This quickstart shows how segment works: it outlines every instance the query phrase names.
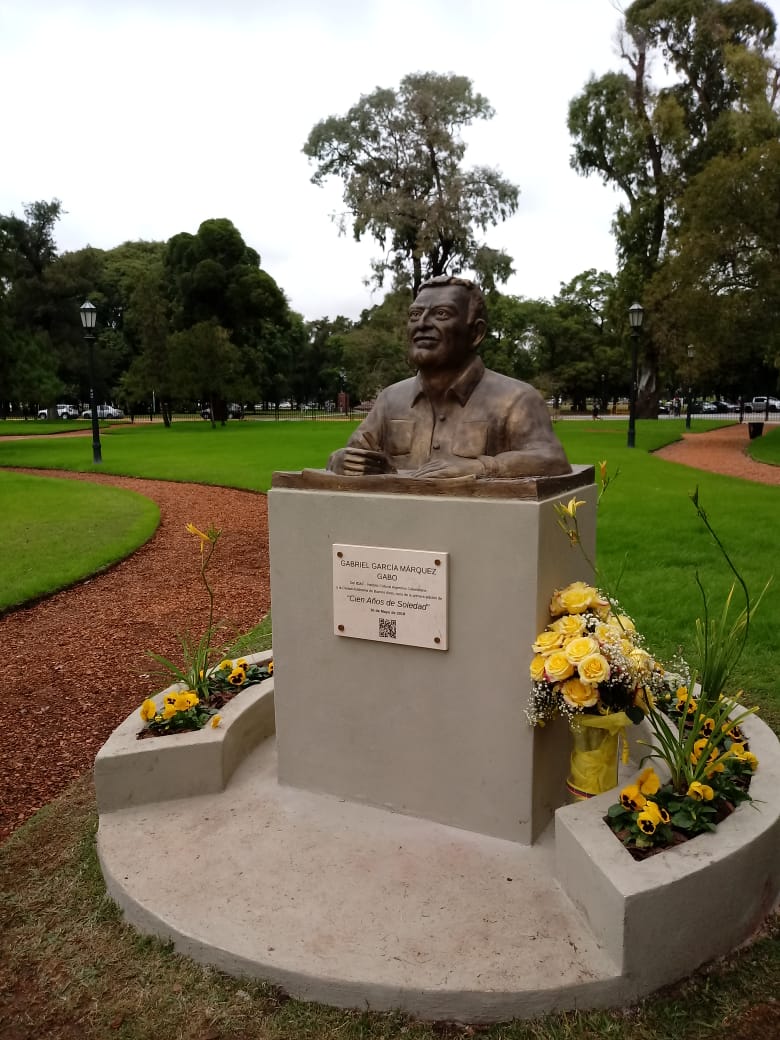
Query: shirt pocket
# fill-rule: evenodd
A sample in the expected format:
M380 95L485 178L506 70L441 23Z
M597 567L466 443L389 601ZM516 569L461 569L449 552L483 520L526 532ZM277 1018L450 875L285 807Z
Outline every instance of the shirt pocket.
M390 456L401 455L406 455L411 452L413 443L415 426L415 420L391 419L387 421L385 450Z
M452 454L463 458L475 458L486 454L486 450L489 425L487 421L467 421L459 423L454 436L452 446Z

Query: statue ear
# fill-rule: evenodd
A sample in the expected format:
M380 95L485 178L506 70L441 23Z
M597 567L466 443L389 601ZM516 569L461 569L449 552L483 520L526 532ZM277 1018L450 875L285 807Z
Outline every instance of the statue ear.
M472 347L476 350L485 337L487 329L487 325L484 319L477 319L472 326Z

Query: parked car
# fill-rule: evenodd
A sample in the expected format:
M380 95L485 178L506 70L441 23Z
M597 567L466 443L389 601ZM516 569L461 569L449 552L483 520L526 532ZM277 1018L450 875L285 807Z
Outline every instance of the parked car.
M720 399L719 399L714 402L715 409L714 410L721 413L734 413L739 412L740 408L739 404L734 403Z
M751 401L745 402L744 409L745 412L775 412L780 411L780 400L774 397L760 396L755 396Z
M98 405L96 409L98 418L101 419L116 419L123 418L124 414L122 410L109 405ZM92 419L92 413L90 408L81 413L81 419Z
M68 404L56 404L56 414L59 419L74 419L79 417L78 409L73 406ZM44 419L48 418L48 409L40 409L37 414L39 419Z
M228 418L241 419L243 416L243 407L238 403L234 402L227 405L227 414ZM211 409L209 405L200 410L201 417L205 420L211 420Z

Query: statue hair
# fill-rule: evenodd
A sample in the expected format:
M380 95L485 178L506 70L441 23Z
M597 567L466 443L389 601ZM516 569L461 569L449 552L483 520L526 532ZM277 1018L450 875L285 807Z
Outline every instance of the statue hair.
M469 279L450 275L440 275L423 282L420 286L416 295L428 288L437 288L450 285L460 286L469 292L469 303L467 316L469 324L473 324L478 320L483 320L486 325L488 321L487 308L483 294L475 282Z

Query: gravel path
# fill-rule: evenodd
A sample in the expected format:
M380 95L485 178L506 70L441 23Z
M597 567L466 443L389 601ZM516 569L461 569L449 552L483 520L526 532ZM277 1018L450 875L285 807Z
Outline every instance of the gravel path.
M659 450L656 455L666 460L699 469L772 485L780 485L780 467L757 462L746 455L749 439L747 424L736 424L705 433L683 435L683 440L669 445Z
M254 627L270 609L266 496L259 493L114 476L26 470L32 474L91 480L137 491L159 504L162 522L152 540L114 568L33 605L0 616L0 694L3 704L3 750L0 760L0 840L87 769L112 730L148 695L161 687L146 649L179 659L178 634L191 630L199 637L207 624L207 598L198 577L198 540L184 530L188 521L203 529L212 524L223 531L210 573L215 593L215 618L227 620L226 638Z
M92 765L96 752L115 727L161 683L150 671L147 648L174 658L179 651L176 634L190 629L200 635L206 623L205 596L198 580L197 544L183 527L188 520L203 528L211 523L223 531L213 570L217 617L226 618L232 631L244 632L260 621L270 607L266 497L260 493L113 476L29 470L32 474L84 479L137 491L155 501L161 509L161 525L150 542L116 567L34 605L0 616L0 693L4 707L3 753L0 759L0 840ZM745 425L736 425L705 434L690 435L658 452L662 458L694 467L771 484L780 484L780 468L756 463L745 455L749 435Z

